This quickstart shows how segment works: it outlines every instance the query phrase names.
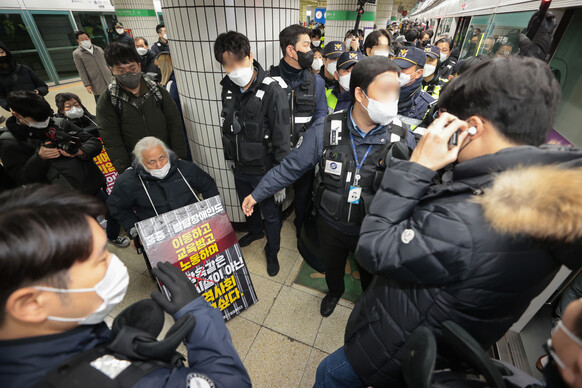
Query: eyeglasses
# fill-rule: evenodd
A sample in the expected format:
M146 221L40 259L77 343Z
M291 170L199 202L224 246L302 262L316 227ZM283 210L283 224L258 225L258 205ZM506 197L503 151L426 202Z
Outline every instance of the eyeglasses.
M561 369L565 369L566 367L565 363L561 360L555 352L555 351L552 344L552 340L548 339L546 343L543 346L543 347L545 351L548 355Z
M573 333L565 326L561 320L560 320L557 325L553 328L551 332L552 338L556 332L560 329L576 344L582 348L582 340ZM552 340L551 338L542 346L547 353L561 369L565 369L566 365L556 354L552 344Z

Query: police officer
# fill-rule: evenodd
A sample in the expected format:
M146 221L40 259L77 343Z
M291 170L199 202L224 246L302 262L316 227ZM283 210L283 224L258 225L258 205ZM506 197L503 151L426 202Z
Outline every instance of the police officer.
M450 79L454 69L457 63L457 59L450 55L453 49L453 43L451 38L444 37L436 41L435 45L439 48L440 52L438 71L440 77Z
M337 62L337 69L334 75L337 82L336 86L327 92L327 99L329 111L330 114L334 112L348 108L351 103L351 97L349 91L351 72L356 63L364 57L361 52L343 52Z
M362 59L354 67L351 73L350 86L351 104L349 108L319 119L314 124L303 136L287 158L265 175L257 187L243 202L243 211L248 215L253 214L253 206L296 180L315 166L320 165L314 189L317 227L321 252L326 268L325 275L329 292L322 301L320 311L325 318L331 314L344 291L344 272L347 255L356 248L361 224L384 171L387 159L391 155L407 159L408 151L409 130L396 118L399 92L398 74L400 70L393 62L381 57L374 56ZM366 271L360 268L362 286L364 290L371 279Z
M400 79L401 86L398 109L398 118L402 121L410 126L412 130L415 130L425 117L436 100L427 93L422 90L423 70L426 60L425 52L415 47L408 46L400 50L400 51L394 62L401 68Z
M280 45L283 55L279 65L271 68L269 74L286 90L289 99L291 118L291 145L295 146L297 141L316 119L326 116L328 112L325 91L325 83L319 75L315 75L310 69L313 59L311 48L310 30L300 25L291 25L282 30L279 35ZM297 236L299 236L306 212L311 200L314 172L309 170L303 177L294 183L294 203L295 217L294 221Z
M342 41L333 41L325 45L322 52L324 64L319 73L325 81L326 93L328 93L333 89L337 82L334 76L335 72L337 69L337 61L343 52L345 52L345 47Z
M269 77L258 62L254 60L247 37L237 32L229 31L218 36L214 45L215 58L224 68L228 75L221 80L223 109L221 113L222 131L225 158L230 166L234 168L235 185L240 201L252 192L263 176L270 168L280 163L289 152L290 114L286 93L273 78ZM263 221L259 212L247 217L248 234L238 240L241 247L249 246L253 241L264 238L263 228L266 233L267 241L265 248L267 260L267 271L270 276L276 276L279 270L277 255L280 248L280 234L282 223L280 203L284 200L284 189L279 193L264 198L260 204Z
M437 71L437 66L439 62L440 52L438 46L428 45L424 49L426 56L426 62L423 69L423 75L422 90L426 92L436 100L438 100L442 87L448 80L448 79L440 77Z

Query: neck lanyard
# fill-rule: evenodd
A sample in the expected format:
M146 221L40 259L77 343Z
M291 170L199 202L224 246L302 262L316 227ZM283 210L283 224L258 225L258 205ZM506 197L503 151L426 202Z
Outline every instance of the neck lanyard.
M351 131L350 134L350 138L356 164L356 171L354 181L354 185L356 185L357 187L360 178L360 174L359 173L372 147L370 144L367 150L362 159L361 163L359 163L355 145Z

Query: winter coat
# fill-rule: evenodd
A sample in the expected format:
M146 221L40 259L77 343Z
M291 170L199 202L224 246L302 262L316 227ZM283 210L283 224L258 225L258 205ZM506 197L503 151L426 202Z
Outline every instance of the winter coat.
M499 340L526 309L533 298L545 289L563 264L574 270L582 266L579 256L582 233L582 169L582 151L578 149L553 146L519 146L460 163L455 167L451 178L439 185L430 185L436 172L410 161L392 160L362 226L356 254L357 262L376 277L358 301L348 321L345 336L345 350L350 363L365 384L377 387L400 385L400 361L403 356L399 351L409 334L419 326L427 326L439 338L442 321L451 320L462 326L486 349Z
M92 54L87 50L81 47L74 50L73 55L74 62L84 86L91 86L94 94L98 96L104 93L112 79L112 74L105 61L103 49L97 45L93 45L93 52Z
M133 228L136 222L156 216L156 212L160 215L169 211L197 202L190 189L180 174L180 171L193 189L201 193L205 199L212 197L219 194L216 184L213 178L193 163L179 159L174 155L170 155L171 168L166 177L162 179L155 178L147 172L143 166L134 161L133 169L128 169L118 177L107 202L111 215L128 231ZM148 192L155 207L154 209L148 197Z
M0 138L0 157L8 174L17 184L22 185L34 183L41 183L60 184L66 187L71 187L85 194L93 195L105 185L105 178L92 159L102 151L102 143L96 138L67 121L62 120L60 123L61 127L57 127L52 119L47 129L36 129L19 124L13 115L6 122L8 133L3 134ZM84 157L76 157L72 158L61 156L55 159L43 160L38 155L39 147L47 141L45 133L50 127L60 129L67 133L78 137L82 144L80 149L85 153Z
M35 72L27 66L21 64L17 64L13 58L12 54L4 43L0 42L0 46L6 53L6 60L9 65L9 69L8 70L0 68L0 106L6 110L9 110L6 100L7 97L10 92L19 90L32 91L37 90L42 97L48 94L48 85L42 80L41 80Z

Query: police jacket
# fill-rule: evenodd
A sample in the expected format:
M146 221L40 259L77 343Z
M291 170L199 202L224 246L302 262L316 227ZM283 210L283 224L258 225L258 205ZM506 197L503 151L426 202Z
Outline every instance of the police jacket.
M296 69L291 66L283 59L281 59L279 66L272 67L269 71L269 76L276 80L287 93L290 109L292 126L291 127L291 140L293 147L303 134L318 118L327 116L328 111L326 97L325 82L321 76L313 73L310 69Z
M290 114L286 94L275 80L267 75L258 62L254 61L254 67L257 71L256 78L248 89L244 92L226 76L221 82L223 108L221 114L222 135L225 159L234 161L236 170L247 174L262 175L268 171L271 167L280 163L290 150Z
M422 77L410 85L405 86L401 88L398 106L398 118L405 123L411 126L413 131L423 120L436 100L427 93L422 90Z
M156 54L154 53L150 50L148 50L148 51L144 56L140 55L141 65L141 71L144 73L154 73L158 75L161 79L161 71L158 66L155 65Z
M77 127L68 121L62 121L58 127L52 118L48 127L43 129L32 128L19 123L15 117L11 116L6 123L8 131L0 136L0 156L7 173L17 184L22 185L35 183L58 184L69 187L89 195L93 195L105 185L105 177L92 159L102 151L102 144L100 140ZM81 144L80 148L85 154L84 156L71 158L63 156L53 159L43 160L38 155L39 147L48 141L47 134L50 129L55 129L76 137Z
M162 179L155 178L134 160L133 168L127 170L117 178L107 203L112 216L128 231L139 221L188 205L197 201L190 187L201 194L206 199L219 194L216 184L213 178L193 163L185 160L179 160L175 154L171 154L169 162L171 166L167 175Z
M170 50L168 43L164 43L162 42L162 38L158 38L158 41L152 45L151 52L155 55L159 54L161 52L169 52Z
M531 300L546 287L563 264L574 270L580 267L580 240L572 240L572 233L578 220L573 214L582 209L582 187L562 177L565 169L582 165L582 150L552 146L519 146L463 162L455 166L451 177L440 185L430 185L437 173L418 164L406 161L392 160L362 226L356 254L359 264L376 277L358 301L349 318L345 335L345 350L350 363L365 384L377 387L400 386L400 349L409 334L421 325L430 328L438 339L443 321L452 320L464 328L485 348L498 341L527 308ZM556 190L569 193L567 199L554 194ZM561 212L555 209L575 209Z
M437 70L438 74L438 76L443 78L448 79L449 76L453 74L453 71L457 63L456 59L450 55L443 63L439 62L439 65Z
M442 78L436 74L431 80L427 82L423 79L422 86L422 90L431 96L433 99L438 100L440 95L443 85L448 82L448 79Z
M328 110L330 114L335 112L346 109L351 105L351 96L349 91L341 91L338 83L333 88L326 91L326 95L328 106Z
M194 373L203 374L213 381L216 387L251 387L250 379L234 347L229 333L218 310L213 308L202 298L197 298L173 315L176 320L189 313L196 317L196 325L184 343L188 352L188 367L171 369L164 368L155 370L138 381L133 387L140 388L150 387L179 388L188 387L187 382ZM110 338L110 330L104 322L96 325L82 325L72 330L59 334L13 340L0 341L0 387L32 387L53 369L74 355L107 342Z
M334 153L324 136L326 121L339 118L333 115L325 119L318 119L299 141L297 145L281 163L266 174L252 193L253 198L258 202L262 201L283 188L293 183L320 162L320 172L328 171L324 184L317 184L315 190L319 190L316 205L323 217L327 219L333 227L347 234L357 234L360 226L356 221L356 216L362 214L365 203L351 207L354 215L350 214L350 220L344 218L339 223L335 219L342 218L344 210L341 206L347 199L353 176L354 160L348 133L352 133L356 150L360 161L370 146L369 155L373 155L390 143L391 136L388 126L378 126L363 137L351 120L351 108L344 112L338 112L337 116L346 113L345 126L342 126L343 135L339 134L337 138L342 137L344 148L346 140L349 148L346 152L341 151L339 157L346 160L336 160L334 169L334 161L328 158ZM406 129L406 143L409 147L414 145L414 136ZM337 189L333 194L331 189L324 197L324 188L328 182ZM336 197L342 196L340 200L327 202L327 197ZM349 169L352 176L348 183L346 180ZM370 157L368 164L375 158ZM338 208L332 209L335 204Z
M330 79L325 76L326 65L322 65L320 69L319 75L320 75L323 80L324 80L325 84L326 91L332 89L338 82L334 79L336 78Z
M134 48L135 47L135 43L133 38L128 34L125 31L121 34L114 33L114 35L117 35L114 39L115 42L122 43Z

